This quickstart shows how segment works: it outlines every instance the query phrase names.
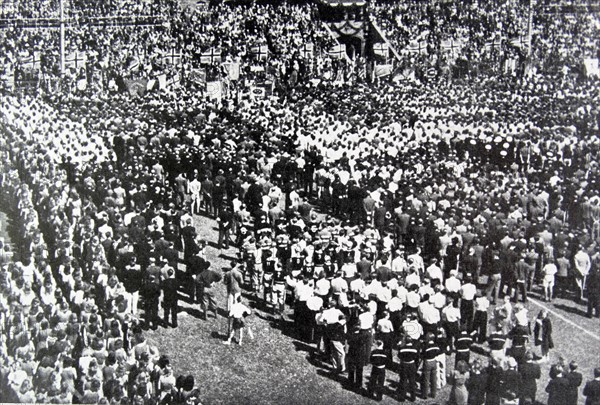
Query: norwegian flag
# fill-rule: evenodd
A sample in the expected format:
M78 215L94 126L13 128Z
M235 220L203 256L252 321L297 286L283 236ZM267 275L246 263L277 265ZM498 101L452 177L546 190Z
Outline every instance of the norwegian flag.
M41 56L40 52L33 52L33 54L28 56L26 56L20 59L20 63L23 68L23 69L36 71L40 69L41 67Z
M425 41L420 41L412 40L414 41L410 41L408 45L405 49L405 51L411 54L421 54L426 55L427 53L427 42Z
M182 59L182 53L174 49L171 49L171 51L163 55L163 59L164 63L175 66L177 66L181 65Z
M269 50L267 45L255 45L250 48L250 53L255 56L258 60L266 60L268 57Z
M65 56L64 65L66 68L70 68L77 69L84 67L87 61L87 54L83 51L77 51L69 54Z
M377 43L373 44L373 51L376 56L381 56L379 57L387 58L389 54L389 45L386 43Z
M210 49L200 55L200 63L202 64L206 64L211 65L216 63L220 63L222 59L221 53L221 49L219 48L210 48Z
M527 48L529 43L528 36L526 35L520 35L518 36L510 39L509 43L516 48L525 49Z
M456 40L451 38L446 40L441 41L440 46L441 50L448 53L453 57L457 57L464 45L464 43L460 40Z
M346 51L346 47L345 44L336 44L328 52L329 56L335 59L343 59L345 55Z
M302 50L301 50L303 58L307 59L311 59L314 55L314 44L305 44L302 48Z
M494 39L485 43L484 48L486 52L491 53L492 53L501 49L502 43L502 38L498 37Z

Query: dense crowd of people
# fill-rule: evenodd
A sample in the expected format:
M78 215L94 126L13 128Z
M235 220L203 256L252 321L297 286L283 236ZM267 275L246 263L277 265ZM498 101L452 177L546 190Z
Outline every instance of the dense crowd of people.
M556 296L587 304L587 316L600 317L600 201L598 80L535 74L520 80L495 74L474 82L401 80L337 85L309 79L325 69L325 58L312 63L303 55L308 43L317 54L331 44L313 6L223 5L186 15L170 2L158 2L149 11L168 10L170 25L155 28L76 26L70 33L68 50L87 50L88 67L72 75L88 78L88 89L73 92L71 87L36 96L3 95L1 105L2 205L14 222L15 253L7 243L0 257L1 398L3 402L96 403L198 403L201 398L192 376L176 376L169 363L144 337L143 329L176 326L180 294L199 304L204 318L217 314L216 292L222 280L227 287L228 344L253 333L244 320L251 312L240 298L242 288L251 290L265 309L285 317L292 308L298 337L312 344L314 360L348 376L349 388L362 392L365 365L372 363L367 393L381 400L387 369L399 374L398 398L415 399L418 379L422 398L436 397L439 389L450 383L452 404L534 403L540 374L539 362L549 361L553 346L551 317L546 310L531 318L524 304L533 292L551 303ZM240 63L241 77L257 79L269 71L282 90L267 98L229 97L217 101L201 96L193 85L134 97L109 84L117 76L136 78L152 72L177 71L164 65L161 57L173 48L183 53L183 71L193 71L208 48L221 49L223 60ZM381 25L402 45L429 26L431 37L443 40L449 33L482 40L499 26L506 36L519 31L525 10L506 6L489 13L485 1L479 9L413 4L373 9L373 13L400 21L401 32ZM3 68L8 71L24 51L45 51L58 41L56 32L3 30ZM576 404L582 379L575 362L552 365L548 404ZM237 258L222 272L214 267L195 226L195 214L217 219L219 249L236 248ZM41 71L56 76L56 55L44 54ZM552 25L552 36L561 37L574 28L592 25ZM250 52L248 46L266 44L270 56L265 61ZM593 401L599 398L597 382L588 382L582 393ZM111 15L109 3L99 3L94 13ZM472 348L489 356L489 364L471 356ZM224 75L215 63L212 75ZM85 1L81 13L93 12ZM434 24L428 16L444 15ZM92 76L102 70L95 86ZM591 45L580 43L583 54Z

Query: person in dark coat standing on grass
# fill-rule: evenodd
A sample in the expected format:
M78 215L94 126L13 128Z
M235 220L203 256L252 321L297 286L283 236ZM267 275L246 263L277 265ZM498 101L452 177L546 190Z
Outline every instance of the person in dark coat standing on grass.
M578 405L578 392L579 388L582 384L583 378L582 374L577 370L578 366L577 362L571 361L569 364L569 372L565 376L569 382L568 402L565 403L565 405Z
M160 285L157 283L154 275L150 275L146 283L142 287L140 293L144 301L144 307L145 323L148 328L156 329L158 321L158 312L159 300L161 292Z
M361 393L363 386L363 372L364 366L368 364L370 355L370 340L369 331L361 328L358 324L349 335L348 333L348 352L347 356L348 368L348 382L351 389L356 392Z
M210 269L210 262L205 262L205 267L200 274L196 275L196 281L199 291L199 300L203 314L202 317L206 320L208 316L208 311L212 312L216 320L217 316L217 306L215 298L215 284L221 281L222 278L220 274Z
M596 318L600 318L600 268L594 267L588 276L587 285L588 298L587 307L587 317L592 318L593 313ZM594 261L597 263L597 260Z
M584 387L583 394L586 398L585 405L600 405L600 367L594 368L594 380L588 381Z
M561 365L555 365L555 370L556 376L550 380L546 388L546 392L548 393L548 405L564 405L568 404L569 392L570 384L569 380L565 377L563 369Z
M169 268L167 272L167 277L162 283L163 294L164 316L164 321L167 326L169 325L169 317L171 317L172 322L172 326L177 327L177 319L178 297L178 283L175 277L175 273L173 269Z
M534 361L534 357L532 352L527 352L525 355L525 362L519 365L519 372L521 376L521 383L519 397L521 402L523 403L528 400L532 403L535 403L537 388L537 381L541 376L541 372L540 365Z
M552 335L552 324L550 318L548 318L548 310L541 310L538 314L535 325L534 330L535 342L536 346L541 346L541 351L542 357L541 361L545 362L548 361L548 356L549 350L554 347Z
M488 377L486 372L481 363L478 359L475 359L471 367L469 378L466 383L466 385L468 392L468 405L483 405L485 402L485 398L487 382Z
M496 358L491 358L490 363L487 369L487 373L486 396L486 405L500 405L500 397L502 390L502 383L504 376L504 371L500 364L499 360Z
M371 351L370 361L372 368L368 389L369 395L374 396L377 401L381 401L382 400L384 384L385 384L386 370L389 358L387 354L383 349L384 345L381 340L375 340L375 350Z

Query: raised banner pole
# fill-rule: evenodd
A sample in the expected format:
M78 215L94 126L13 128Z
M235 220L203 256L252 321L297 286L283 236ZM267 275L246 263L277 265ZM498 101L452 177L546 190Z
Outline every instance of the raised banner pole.
M61 77L64 73L65 59L65 32L64 9L64 0L60 0L59 4L60 10L60 71Z

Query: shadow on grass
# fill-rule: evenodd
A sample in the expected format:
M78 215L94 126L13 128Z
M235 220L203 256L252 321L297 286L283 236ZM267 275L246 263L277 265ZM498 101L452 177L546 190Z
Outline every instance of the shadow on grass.
M579 315L583 317L587 317L587 311L583 310L583 309L566 305L562 304L556 304L553 306L557 309L560 309L566 312Z

